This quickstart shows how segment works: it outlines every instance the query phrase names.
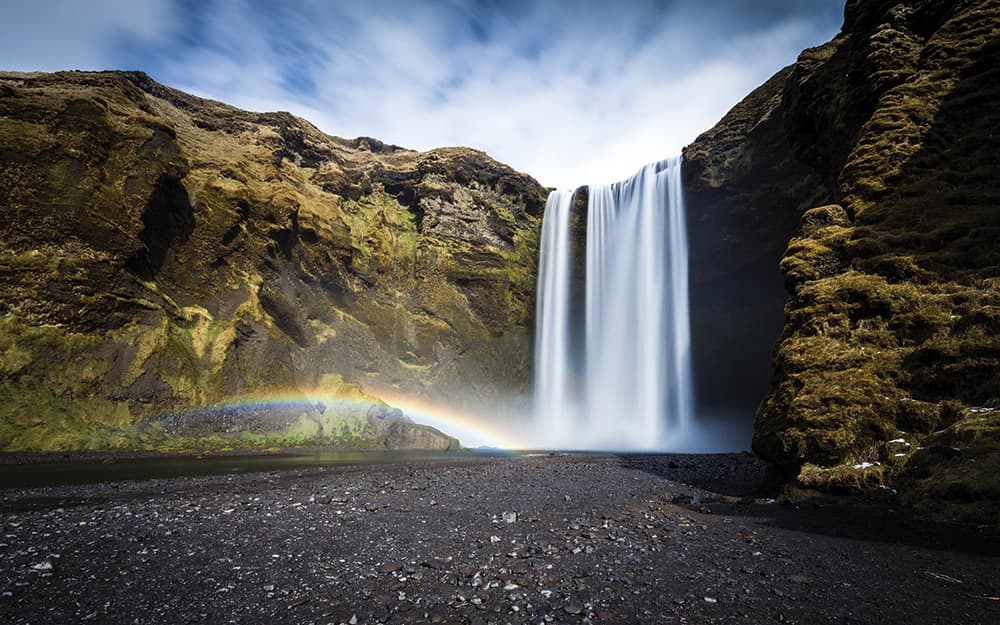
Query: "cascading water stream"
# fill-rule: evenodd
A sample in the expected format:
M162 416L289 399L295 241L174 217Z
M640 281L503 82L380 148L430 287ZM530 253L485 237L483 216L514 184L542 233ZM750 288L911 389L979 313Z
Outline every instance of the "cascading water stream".
M693 415L688 296L686 227L680 175L680 158L645 165L632 179L609 185L596 185L589 188L585 258L584 333L572 332L573 309L570 216L574 192L562 190L550 194L543 220L539 278L536 342L535 417L541 444L555 448L642 450L679 448L686 443ZM582 351L574 346L574 339L585 341Z
M571 372L569 316L570 282L570 255L569 224L570 210L575 195L573 190L558 190L552 192L547 200L543 218L539 263L539 288L536 298L535 389L547 389L535 395L535 415L549 415L542 422L540 436L548 442L572 426L572 419L575 409L572 404L570 390Z

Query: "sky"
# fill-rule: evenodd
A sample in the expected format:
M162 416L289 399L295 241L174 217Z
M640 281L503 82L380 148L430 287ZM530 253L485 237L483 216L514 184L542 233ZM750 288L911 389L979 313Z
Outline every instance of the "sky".
M0 0L4 24L0 41L0 69L30 71L121 69L145 71L161 83L254 111L285 110L304 117L329 134L345 137L368 136L413 149L460 145L479 149L550 186L567 187L625 179L646 163L679 154L682 147L713 126L733 105L807 48L832 39L842 24L843 0L636 0L632 1L374 0Z

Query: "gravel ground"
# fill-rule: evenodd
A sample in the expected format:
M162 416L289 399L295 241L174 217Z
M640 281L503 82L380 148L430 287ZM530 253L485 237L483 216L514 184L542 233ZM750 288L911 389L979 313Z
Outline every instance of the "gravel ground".
M270 623L618 623L987 624L1000 624L1000 537L994 529L941 525L912 520L880 503L838 502L795 506L759 497L767 481L764 467L749 454L690 456L545 455L403 465L353 467L0 491L0 623Z

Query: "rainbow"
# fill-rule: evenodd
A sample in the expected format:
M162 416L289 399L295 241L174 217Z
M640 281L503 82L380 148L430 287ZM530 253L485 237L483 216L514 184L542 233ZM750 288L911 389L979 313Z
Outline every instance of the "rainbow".
M377 397L392 406L400 409L415 422L430 425L448 434L457 437L465 447L489 446L507 450L521 450L532 448L527 439L518 437L499 427L484 416L440 404L427 399L403 395L380 389L374 393Z
M451 436L458 438L463 446L471 448L486 446L509 450L526 449L527 444L490 423L482 416L448 407L423 398L410 397L389 391L379 390L377 395L343 395L315 390L311 391L295 389L248 396L181 412L186 415L253 410L280 409L294 409L321 404L325 407L338 407L364 412L380 401L400 410L416 423L432 426Z

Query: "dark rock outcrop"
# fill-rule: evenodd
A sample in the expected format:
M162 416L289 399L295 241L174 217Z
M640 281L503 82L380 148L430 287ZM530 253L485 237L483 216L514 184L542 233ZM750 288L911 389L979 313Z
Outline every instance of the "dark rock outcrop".
M771 380L770 355L781 330L781 309L787 296L778 263L803 211L828 200L829 194L819 176L793 156L785 128L782 95L791 67L784 69L734 107L714 128L703 134L684 150L684 183L688 217L692 353L698 403L703 414L738 415L744 420L752 417Z

